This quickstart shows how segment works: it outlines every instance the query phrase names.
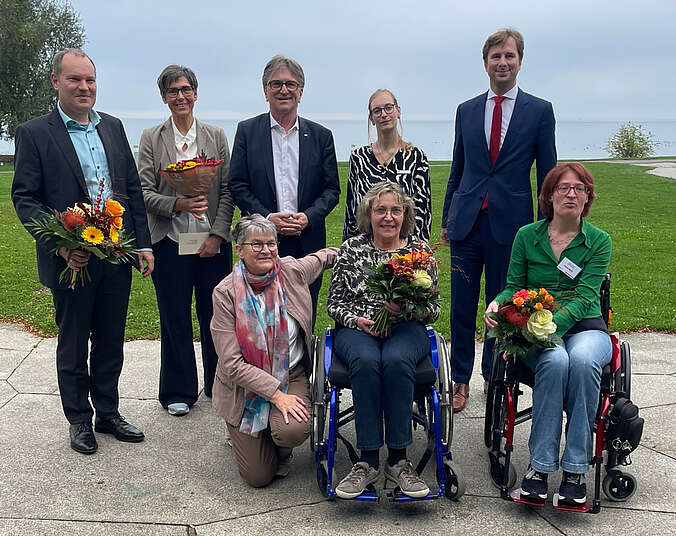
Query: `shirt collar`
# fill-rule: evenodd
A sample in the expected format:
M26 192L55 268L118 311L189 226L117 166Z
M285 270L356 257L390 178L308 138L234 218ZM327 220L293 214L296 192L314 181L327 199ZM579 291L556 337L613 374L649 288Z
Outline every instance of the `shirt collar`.
M271 113L269 113L270 119L270 125L271 129L273 129L278 126L278 127L283 129L283 128L274 118ZM298 115L297 114L295 123L289 131L290 132L295 129L298 129L299 127Z
M82 125L67 115L62 109L59 103L57 101L57 109L66 127L75 127L81 130L87 130L90 124L94 128L101 122L101 118L97 112L94 109L90 110L89 117L89 125Z
M518 92L518 85L515 85L514 87L504 94L502 96L507 99L514 100L516 99ZM489 87L487 98L488 101L498 95Z
M174 134L175 143L182 146L184 143L189 145L196 140L196 119L193 119L192 125L188 131L185 136L180 132L174 123L172 116L171 122Z

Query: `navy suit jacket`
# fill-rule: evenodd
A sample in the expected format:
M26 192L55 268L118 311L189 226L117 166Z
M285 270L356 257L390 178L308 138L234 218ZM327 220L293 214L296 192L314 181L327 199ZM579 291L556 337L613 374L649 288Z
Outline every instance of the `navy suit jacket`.
M555 120L551 103L526 93L519 89L509 126L495 164L491 164L484 128L485 109L487 92L459 105L456 113L453 158L443 210L442 226L446 226L448 238L457 241L465 239L474 225L486 193L488 197L490 226L495 240L502 245L511 245L518 229L525 224L532 223L534 218L530 170L535 160L537 168L537 189L539 193L544 177L556 165Z
M334 143L331 130L299 116L299 146L298 211L306 214L310 224L300 235L303 254L308 254L325 247L326 241L325 219L339 201L340 189ZM257 213L267 217L269 213L278 211L273 159L270 120L269 112L239 123L234 141L230 164L230 176L228 184L234 202L245 215Z
M59 112L56 107L51 113L28 121L17 128L15 136L14 179L12 187L12 198L18 217L25 226L31 219L39 219L54 209L62 211L78 202L91 203L81 167L75 149ZM115 198L126 208L123 220L125 231L134 235L137 248L151 248L144 203L136 166L121 121L107 114L98 112L102 120L96 127L104 147ZM40 282L51 289L66 289L67 285L59 283L59 274L66 266L64 259L52 251L56 244L36 242L37 262Z

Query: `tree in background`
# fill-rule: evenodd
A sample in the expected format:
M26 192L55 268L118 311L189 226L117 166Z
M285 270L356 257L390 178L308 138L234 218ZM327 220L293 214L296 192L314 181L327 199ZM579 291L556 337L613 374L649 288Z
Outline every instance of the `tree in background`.
M654 154L657 144L652 133L644 131L641 125L635 125L630 122L624 124L609 138L607 143L604 148L612 157L628 159L631 158L645 158Z
M65 48L81 48L85 42L85 31L78 14L67 1L55 0L0 0L0 138L12 139L17 126L30 118L47 113L55 106L57 96L51 85L50 78L52 57L58 51Z

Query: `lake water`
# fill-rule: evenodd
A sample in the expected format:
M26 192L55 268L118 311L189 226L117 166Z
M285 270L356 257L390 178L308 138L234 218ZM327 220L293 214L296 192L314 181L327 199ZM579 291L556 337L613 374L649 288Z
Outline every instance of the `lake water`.
M603 148L611 134L617 130L624 121L558 121L556 127L558 159L588 159L605 158L609 155ZM448 121L434 120L411 120L403 123L404 138L424 150L430 160L450 160L453 138L453 120ZM320 122L333 131L338 161L347 161L352 147L368 143L366 120L326 120ZM653 134L659 145L656 150L656 156L676 155L676 120L634 122ZM143 130L161 122L156 119L122 119L130 143L135 150ZM225 131L231 147L238 122L234 120L205 120L205 122L222 127ZM13 152L11 146L0 141L0 153ZM376 135L372 127L372 138Z

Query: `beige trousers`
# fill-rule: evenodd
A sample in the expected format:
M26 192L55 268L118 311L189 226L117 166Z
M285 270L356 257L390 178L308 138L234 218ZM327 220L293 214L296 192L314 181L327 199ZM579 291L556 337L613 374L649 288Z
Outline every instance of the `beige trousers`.
M268 429L260 431L257 438L241 432L238 427L227 424L233 450L240 474L247 483L254 487L262 487L270 483L277 473L280 465L288 463L293 448L302 444L308 437L310 433L311 421L299 423L296 419L290 416L288 426L284 421L282 414L276 407L272 406L270 411ZM309 414L311 407L309 381L302 366L298 365L291 370L287 394L293 394L305 400Z

